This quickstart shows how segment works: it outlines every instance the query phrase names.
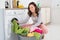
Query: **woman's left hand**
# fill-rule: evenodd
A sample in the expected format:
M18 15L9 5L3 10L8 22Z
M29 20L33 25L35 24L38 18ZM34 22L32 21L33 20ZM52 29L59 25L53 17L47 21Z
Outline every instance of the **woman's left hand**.
M43 24L41 24L40 27L43 31L44 34L47 34L48 33L48 29L47 26L46 26Z

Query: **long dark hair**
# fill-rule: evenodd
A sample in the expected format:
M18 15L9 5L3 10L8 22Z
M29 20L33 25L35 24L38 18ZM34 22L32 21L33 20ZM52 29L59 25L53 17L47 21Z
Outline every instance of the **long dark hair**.
M37 16L39 15L38 12L39 12L39 8L37 6L34 2L30 2L32 3L29 3L28 8L28 14L31 18L32 12L31 12L29 7L31 4L34 5L35 9L35 14L36 12Z

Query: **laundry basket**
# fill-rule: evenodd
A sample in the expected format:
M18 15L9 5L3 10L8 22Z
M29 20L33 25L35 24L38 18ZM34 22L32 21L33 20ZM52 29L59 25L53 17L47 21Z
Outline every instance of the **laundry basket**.
M36 38L34 37L29 37L18 35L18 40L36 40ZM40 40L42 40L42 36L41 34Z

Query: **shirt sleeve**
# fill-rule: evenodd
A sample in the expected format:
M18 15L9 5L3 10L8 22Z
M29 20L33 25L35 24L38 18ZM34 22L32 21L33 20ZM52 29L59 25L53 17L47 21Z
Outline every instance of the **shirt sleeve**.
M22 26L24 25L28 22L26 21L29 21L30 17L28 14L27 14L24 19L24 17L21 19L21 23L18 23Z
M30 31L34 31L35 28L41 24L41 13L39 12L37 23L35 23L35 24L31 26Z

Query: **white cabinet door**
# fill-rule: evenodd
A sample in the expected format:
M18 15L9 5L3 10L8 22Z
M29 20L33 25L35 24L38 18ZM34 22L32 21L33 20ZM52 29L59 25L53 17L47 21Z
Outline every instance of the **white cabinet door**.
M41 16L42 18L41 19L44 24L46 23L46 17L45 8L41 8Z
M41 8L41 18L43 23L46 24L50 22L50 8Z
M46 23L49 23L50 21L50 8L47 8L45 9L46 13Z

